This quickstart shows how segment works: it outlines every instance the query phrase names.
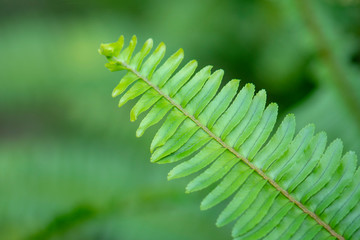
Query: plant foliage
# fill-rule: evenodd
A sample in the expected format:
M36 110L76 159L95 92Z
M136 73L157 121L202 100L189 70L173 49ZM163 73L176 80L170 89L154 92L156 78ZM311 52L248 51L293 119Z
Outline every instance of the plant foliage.
M151 126L166 118L151 143L151 162L162 163L173 163L183 161L169 172L168 179L175 179L198 173L196 177L187 185L186 192L199 191L212 185L216 185L201 203L201 209L208 209L231 197L230 201L217 219L216 226L222 226L235 221L232 233L234 239L340 239L360 239L360 170L356 169L357 158L354 152L343 153L343 143L338 138L327 146L327 137L324 132L316 133L314 125L308 125L296 133L294 115L290 114L286 116L277 129L275 129L278 108L275 103L266 104L266 91L260 90L256 94L254 84L247 84L238 91L240 80L232 80L219 90L224 72L220 69L212 73L211 66L207 66L196 72L197 62L193 60L177 71L184 57L183 49L179 50L160 65L164 57L166 48L163 42L150 54L153 44L152 39L147 40L140 51L133 55L138 39L133 36L128 46L124 49L124 39L122 35L117 42L101 45L99 52L108 59L107 68L112 71L126 70L126 73L112 93L113 97L122 94L119 103L119 107L132 99L141 96L130 112L131 121L135 121L141 113L148 111L135 134L139 137Z

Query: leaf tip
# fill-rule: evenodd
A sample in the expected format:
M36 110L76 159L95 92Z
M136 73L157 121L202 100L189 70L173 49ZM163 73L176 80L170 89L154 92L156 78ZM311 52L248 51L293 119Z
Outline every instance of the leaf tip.
M178 54L181 56L184 56L184 52L183 48L181 48L178 50Z
M195 69L198 65L198 62L196 60L192 60L187 64L192 65L194 66Z
M331 144L332 146L332 144L337 145L335 146L342 150L343 148L343 142L340 138L336 138Z
M161 150L159 151L160 150L156 151L151 155L151 162L154 163L159 161L163 158Z
M191 185L191 181L186 187L185 189L185 193L189 194L189 193L193 192L193 189Z
M218 227L222 227L226 224L225 223L222 217L221 218L221 214L216 221L215 225Z
M210 206L203 200L200 205L200 210L204 211L210 208Z
M121 94L121 92L118 88L114 88L113 92L112 93L112 97L114 98Z
M148 38L145 43L146 44L150 44L152 47L153 43L153 39L152 38Z
M124 43L124 35L121 35L118 40L117 42L120 43Z
M150 162L153 163L157 162L157 159L152 156L151 155Z
M239 79L233 79L229 82L235 86L238 86L240 84L241 80Z
M153 146L156 144L153 144L153 141L150 146L150 152L153 153L156 147L157 146Z
M136 137L138 137L138 138L142 136L144 134L144 130L140 128L138 128L136 132Z
M119 55L124 43L124 39L123 35L121 35L117 42L111 43L104 43L100 44L100 47L98 51L100 54L105 56L109 58L118 56Z
M167 176L167 180L169 181L175 179L174 174L173 175L172 171L170 171Z
M122 98L119 100L118 107L121 107L127 102Z
M255 85L251 83L247 83L244 87L246 89L251 92L254 92L255 90Z
M135 111L131 111L130 114L130 121L133 122L137 120L137 117L135 113L133 112Z
M160 42L158 46L157 50L161 50L160 49L164 51L166 50L166 46L164 42Z
M224 70L223 69L220 69L216 70L213 74L213 75L218 77L221 78L224 76Z
M269 104L269 108L271 105L271 107L276 109L277 111L278 109L278 104L274 102L272 102Z
M290 113L286 115L283 121L289 121L289 122L294 124L295 125L296 124L295 119L295 115L292 113Z
M261 89L257 94L262 97L266 97L267 95L267 94L265 89Z

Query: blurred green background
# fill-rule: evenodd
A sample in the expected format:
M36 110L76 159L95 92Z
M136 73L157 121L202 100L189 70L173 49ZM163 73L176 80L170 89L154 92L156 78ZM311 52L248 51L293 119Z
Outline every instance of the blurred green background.
M129 122L130 105L118 110L116 100L110 97L122 73L111 73L104 68L105 59L97 53L100 42L113 42L123 33L129 40L133 33L137 35L141 43L151 36L157 44L163 40L168 46L168 56L179 48L184 48L186 60L198 59L200 67L209 64L225 70L225 81L235 78L241 78L243 83L254 82L258 90L266 88L269 101L279 102L281 117L290 112L296 113L298 129L313 121L319 131L327 131L330 142L338 137L344 140L345 150L360 151L360 6L358 1L323 0L313 1L298 0L256 1L185 0L179 1L157 0L102 0L75 1L57 0L0 0L0 239L74 239L169 240L230 239L230 228L216 228L214 222L222 206L206 212L199 211L199 202L206 193L184 194L184 186L191 178L167 183L166 176L172 166L149 164L149 147L155 128L139 139L134 136L138 123Z

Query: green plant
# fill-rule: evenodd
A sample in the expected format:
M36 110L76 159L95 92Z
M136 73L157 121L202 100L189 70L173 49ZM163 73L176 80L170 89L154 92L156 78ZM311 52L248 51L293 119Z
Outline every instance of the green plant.
M180 178L204 170L186 186L187 193L201 190L220 181L201 203L201 209L209 209L235 194L233 198L220 215L216 224L222 226L236 220L232 233L234 239L346 239L359 239L360 235L360 170L356 169L357 159L354 152L348 152L342 156L342 141L338 139L334 141L326 148L327 135L323 132L315 134L314 124L307 125L295 136L295 117L291 114L287 115L274 133L272 134L277 118L277 104L271 103L265 108L266 93L263 89L254 96L255 86L247 83L238 94L239 80L233 80L228 83L218 92L224 71L218 70L211 74L211 66L207 66L194 74L198 63L192 60L175 73L184 57L183 50L179 50L158 67L165 54L165 45L161 42L151 55L146 58L153 46L153 40L147 40L140 51L133 56L137 41L135 35L131 40L129 46L123 49L124 39L122 35L116 43L102 44L99 51L108 59L106 67L112 71L126 70L126 73L112 93L113 97L123 94L119 103L120 107L133 98L141 96L130 112L131 121L135 121L141 113L150 110L141 122L136 134L139 138L146 129L162 120L166 115L166 119L156 134L151 144L151 162L164 163L172 163L185 160L169 172L168 179Z

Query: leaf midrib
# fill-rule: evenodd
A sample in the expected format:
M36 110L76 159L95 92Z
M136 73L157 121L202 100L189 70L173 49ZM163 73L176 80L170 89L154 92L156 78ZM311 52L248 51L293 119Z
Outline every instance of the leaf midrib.
M319 224L327 230L330 234L339 239L344 240L346 239L334 230L318 216L313 212L307 209L302 203L298 201L293 197L284 189L272 179L265 174L262 170L258 168L253 164L246 158L242 156L233 148L227 145L222 139L218 137L205 126L198 120L193 116L186 111L182 106L178 104L170 97L164 93L155 85L150 82L150 80L143 76L135 69L126 63L119 59L114 57L113 59L120 64L125 68L130 71L145 82L163 97L167 100L181 112L190 119L211 137L226 149L232 153L238 158L242 160L245 163L252 169L258 173L262 178L271 184L274 188L280 192L291 202L298 206L303 212L311 217Z

